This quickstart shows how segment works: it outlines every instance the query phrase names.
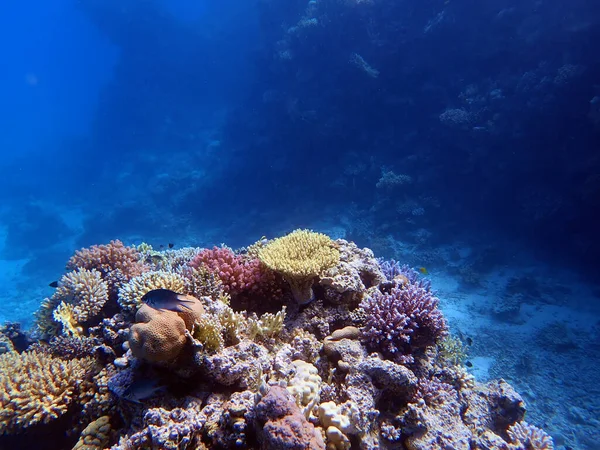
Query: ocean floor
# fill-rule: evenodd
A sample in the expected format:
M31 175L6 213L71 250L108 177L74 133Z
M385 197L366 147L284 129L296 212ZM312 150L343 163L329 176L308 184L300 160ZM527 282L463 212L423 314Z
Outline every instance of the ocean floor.
M429 277L441 303L441 307L449 321L452 332L467 345L469 370L481 381L502 377L513 384L527 402L527 421L545 429L553 435L557 448L598 449L600 440L600 422L593 411L600 411L600 375L597 369L600 358L600 306L599 289L578 281L577 275L566 270L520 257L522 264L496 268L485 275L456 270L461 264L460 259L430 270ZM53 290L49 285L52 275L59 277L66 261L35 276L26 275L29 259L0 260L0 322L12 321L21 322L26 328L32 324L33 314L43 299L52 295ZM72 254L73 241L68 241L61 253ZM468 248L458 252L466 257L471 253Z

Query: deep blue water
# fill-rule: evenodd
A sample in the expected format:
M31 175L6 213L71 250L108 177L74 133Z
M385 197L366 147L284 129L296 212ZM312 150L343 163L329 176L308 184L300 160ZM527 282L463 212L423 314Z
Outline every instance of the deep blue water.
M504 376L526 394L532 423L549 428L558 443L584 449L598 448L599 426L592 412L600 409L597 371L600 349L600 66L600 6L589 0L487 0L363 0L259 1L27 0L4 6L0 24L0 152L1 265L0 319L28 322L75 249L117 238L126 242L207 246L226 242L234 248L305 226L373 248L375 254L429 269L455 331L474 336L473 357L477 376Z

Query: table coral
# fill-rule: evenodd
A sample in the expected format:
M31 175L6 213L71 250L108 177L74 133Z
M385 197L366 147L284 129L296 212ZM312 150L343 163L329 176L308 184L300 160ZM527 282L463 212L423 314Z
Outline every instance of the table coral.
M297 230L283 237L275 239L259 250L259 259L271 269L283 276L290 285L294 297L299 304L309 303L313 298L312 286L314 279L324 271L333 267L339 262L340 253L333 241L326 235L306 230Z

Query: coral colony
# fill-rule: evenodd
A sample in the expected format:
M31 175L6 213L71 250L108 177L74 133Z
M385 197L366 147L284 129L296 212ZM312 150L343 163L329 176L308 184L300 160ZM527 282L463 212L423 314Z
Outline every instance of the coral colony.
M207 249L190 248L157 251L148 245L128 247L117 241L80 250L71 258L53 296L45 300L37 314L35 329L29 342L15 326L6 326L0 336L0 448L49 449L386 449L553 449L552 440L544 431L524 422L525 406L521 397L503 380L480 384L464 370L461 342L451 337L433 291L418 273L393 261L376 260L371 250L358 248L354 243L306 230L297 230L285 236L260 242L236 252L226 247Z

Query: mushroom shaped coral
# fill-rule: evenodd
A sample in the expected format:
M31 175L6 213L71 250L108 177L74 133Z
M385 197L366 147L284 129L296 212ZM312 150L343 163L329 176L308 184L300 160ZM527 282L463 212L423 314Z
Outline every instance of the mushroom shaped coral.
M183 312L176 312L165 310L158 310L143 304L136 314L136 323L130 328L129 342L131 351L135 357L150 362L168 362L174 360L184 347L186 340L186 330L191 331L195 323L201 319L203 312L202 304L198 300L190 309Z
M305 304L311 301L313 297L312 287L314 279L325 270L334 266L339 262L340 254L333 241L327 235L306 230L296 230L283 237L275 239L259 251L259 259L272 270L281 274L290 285L294 297L299 304Z

